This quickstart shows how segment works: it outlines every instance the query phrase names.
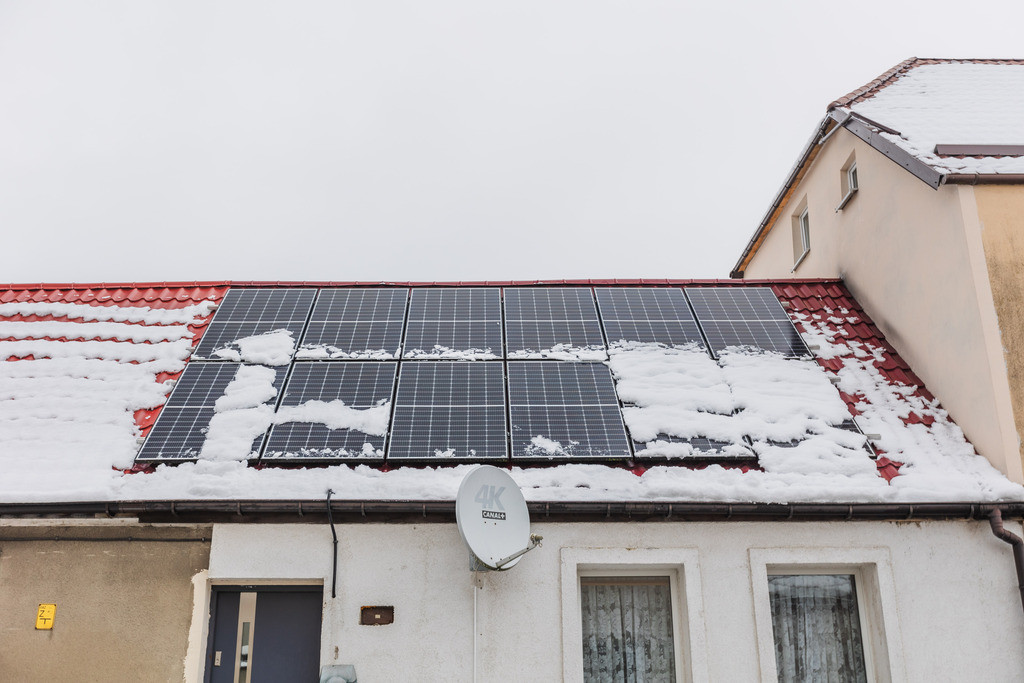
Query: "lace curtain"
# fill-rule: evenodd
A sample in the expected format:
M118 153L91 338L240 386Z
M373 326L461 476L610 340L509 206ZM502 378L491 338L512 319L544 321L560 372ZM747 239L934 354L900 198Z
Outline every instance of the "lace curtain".
M768 577L778 676L781 682L805 682L852 683L867 682L854 579L853 575L774 575Z
M583 577L581 583L584 665L584 681L607 683L647 683L675 681L671 596L668 577L613 577L609 578Z

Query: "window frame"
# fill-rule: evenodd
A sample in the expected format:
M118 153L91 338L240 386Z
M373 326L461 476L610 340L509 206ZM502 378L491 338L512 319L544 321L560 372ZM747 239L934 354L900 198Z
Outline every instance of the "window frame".
M835 210L837 212L842 210L859 190L859 177L857 171L857 163L855 157L852 155L841 169L841 188L843 195Z
M891 564L888 548L753 548L749 550L758 653L762 675L765 680L778 680L778 674L768 581L768 575L853 575L862 637L864 660L868 683L884 683L905 679L905 667L899 637L900 632Z
M699 576L698 551L694 548L658 548L654 549L620 548L578 548L566 547L561 550L562 633L563 655L563 681L577 683L583 682L583 649L581 576L615 577L668 577L671 592L676 680L680 683L707 680L707 653Z
M795 272L805 259L811 250L810 236L809 208L805 197L799 206L796 213L792 216L793 234L794 254L795 260L791 272ZM797 256L796 251L797 239L799 239L801 253Z

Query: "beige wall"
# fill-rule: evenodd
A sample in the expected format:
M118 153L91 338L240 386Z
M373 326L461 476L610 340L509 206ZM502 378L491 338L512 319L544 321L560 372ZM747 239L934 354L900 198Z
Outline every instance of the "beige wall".
M954 185L933 189L843 129L828 142L793 195L792 206L785 209L745 272L746 278L840 277L890 341L947 409L982 455L1017 482L1024 481L995 317L989 289L974 202L974 188ZM793 273L791 215L806 196L811 223L811 252ZM841 212L834 211L841 199L841 170L852 152L856 155L860 190Z
M182 681L193 603L192 576L208 566L210 527L108 524L63 522L58 528L53 521L29 523L8 520L0 523L0 679L7 681ZM41 602L57 604L54 626L51 631L35 630L36 609ZM72 541L16 540L36 538L89 538L102 540Z
M1022 426L1020 417L1024 416L1024 315L1020 309L1024 301L1024 186L976 186L975 192L982 237L995 308L998 314L1001 348L1009 380L1014 415L1018 417L1017 424L1017 445L1020 450ZM1020 455L1024 460L1024 450Z

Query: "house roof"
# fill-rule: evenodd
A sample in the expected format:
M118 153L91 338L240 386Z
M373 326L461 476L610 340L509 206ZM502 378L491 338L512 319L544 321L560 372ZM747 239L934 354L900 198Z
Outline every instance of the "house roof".
M740 277L769 231L784 210L794 190L814 162L820 149L836 129L842 127L935 189L944 184L1024 184L1024 59L934 59L910 58L867 84L828 104L827 110L733 269L732 277Z
M1008 481L980 457L909 366L898 356L840 281L587 280L579 281L476 283L192 283L0 286L0 417L0 503L64 501L321 498L329 486L338 498L370 500L452 500L472 458L425 457L408 463L372 451L368 458L330 459L321 466L252 457L244 437L241 451L135 463L140 447L160 418L175 381L180 378L189 361L228 294L280 288L455 288L478 287L583 290L588 298L592 288L661 290L693 304L699 290L708 293L771 290L811 351L799 360L763 350L728 348L712 353L699 344L611 343L599 354L532 362L500 353L491 361L451 360L460 365L590 364L613 378L631 443L628 454L606 460L574 456L573 444L551 446L553 433L534 434L533 445L551 458L506 458L502 461L532 501L904 502L1024 500L1024 489ZM282 392L279 384L250 405L240 383L218 400L217 415L232 417L218 428L222 436L237 437L253 417L261 434L273 423L273 396ZM330 417L300 418L331 423L331 429L373 431L351 406L336 406ZM686 440L699 434L727 440L731 434L743 455L725 448L701 453ZM368 365L438 366L437 358L412 362L409 357L358 361ZM245 366L274 375L273 358ZM286 357L277 368L289 368L297 362ZM706 331L720 321L700 321ZM319 363L344 365L352 359Z
M832 103L828 110L850 114L875 123L880 135L943 175L964 174L1000 175L1024 173L1024 60L967 60L915 58L904 62L872 82Z

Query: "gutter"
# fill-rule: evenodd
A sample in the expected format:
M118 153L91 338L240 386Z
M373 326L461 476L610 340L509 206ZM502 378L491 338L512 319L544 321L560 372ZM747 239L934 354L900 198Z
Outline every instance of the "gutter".
M1024 174L947 174L942 177L941 184L964 185L977 185L981 184L1000 185L1007 185L1024 184Z
M949 520L986 520L997 509L1003 515L1018 518L1024 517L1024 502L997 503L958 502L909 504L905 503L762 503L551 501L535 501L527 503L533 521L584 522L609 521L618 522L641 521L868 521ZM0 504L0 530L3 518L52 518L58 520L71 517L124 516L136 517L142 523L194 522L219 523L297 522L324 523L328 517L324 499L294 500L214 500L26 503ZM332 500L328 506L334 522L455 523L455 501L377 500Z

